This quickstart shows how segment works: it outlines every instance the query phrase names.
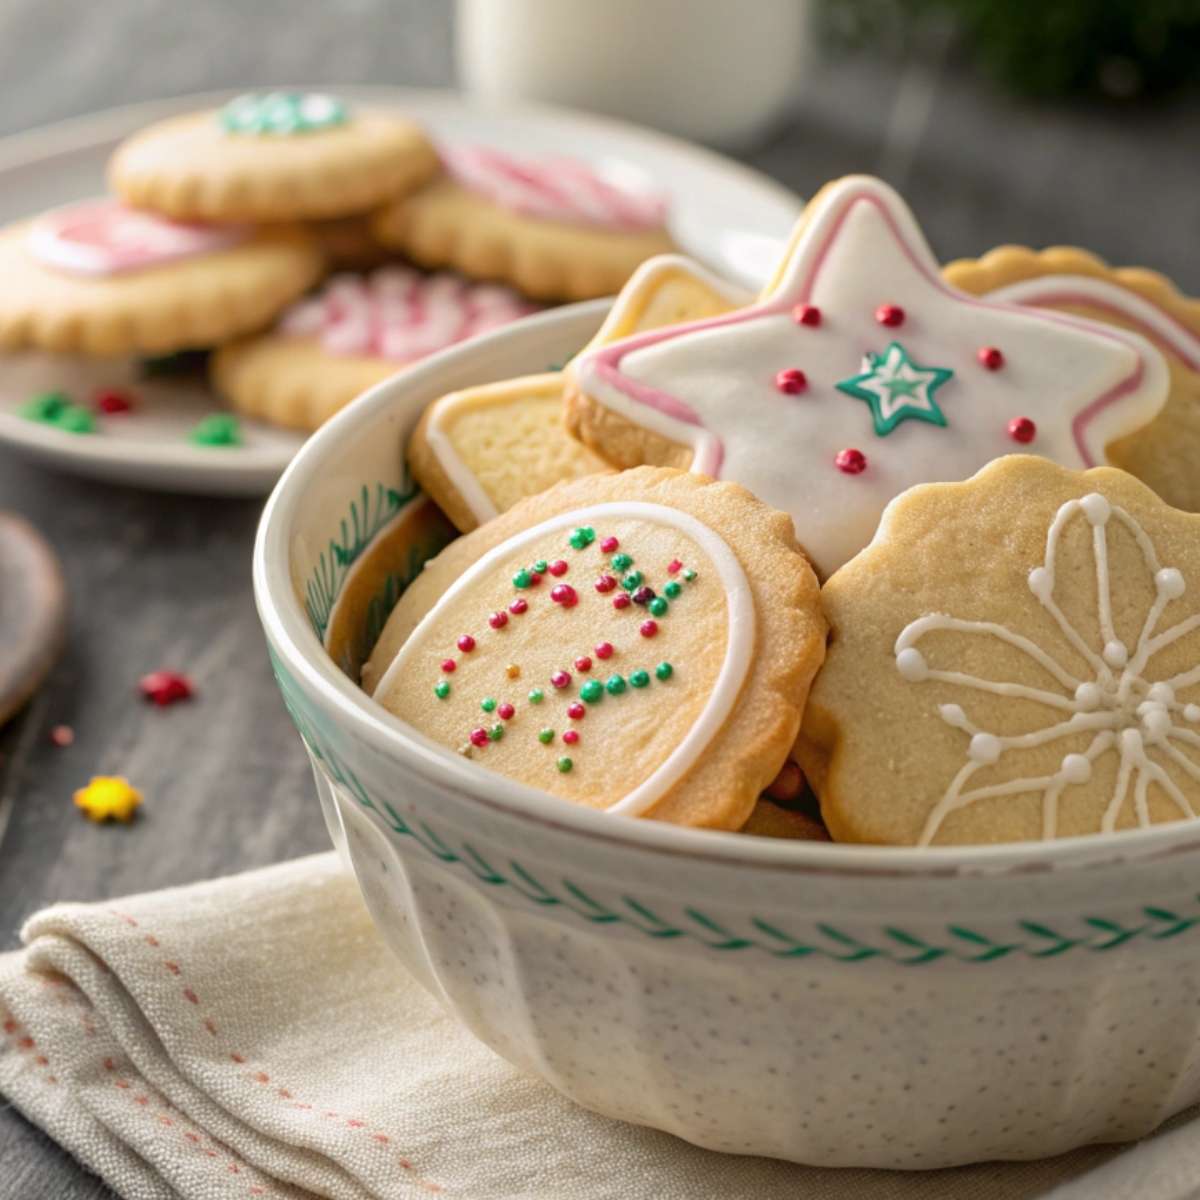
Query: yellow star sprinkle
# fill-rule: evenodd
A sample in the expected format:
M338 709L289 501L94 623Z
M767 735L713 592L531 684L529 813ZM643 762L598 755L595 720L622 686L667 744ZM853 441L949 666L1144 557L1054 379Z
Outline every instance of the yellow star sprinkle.
M142 802L142 794L123 777L94 776L86 787L77 790L74 794L74 802L92 821L101 822L110 819L125 822L132 820L135 811Z

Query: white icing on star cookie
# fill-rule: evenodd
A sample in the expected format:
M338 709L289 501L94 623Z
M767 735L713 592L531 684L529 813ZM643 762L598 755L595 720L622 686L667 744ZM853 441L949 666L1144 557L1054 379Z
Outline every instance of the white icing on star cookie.
M794 517L798 537L822 573L829 574L870 541L886 503L915 483L964 479L995 458L1020 449L1077 468L1104 463L1107 443L1148 423L1164 404L1170 380L1161 353L1135 333L1061 314L980 300L948 287L906 204L880 180L851 176L824 189L807 211L777 280L758 303L730 315L635 336L581 356L574 368L579 390L591 400L655 433L693 449L692 470L736 480Z
M1138 827L1149 826L1148 788L1156 784L1185 817L1196 817L1192 803L1166 768L1172 765L1200 785L1200 731L1200 706L1178 699L1179 692L1200 683L1200 664L1165 679L1154 679L1152 657L1200 626L1200 614L1193 614L1160 632L1157 627L1167 605L1185 594L1186 582L1178 568L1162 565L1147 533L1131 514L1096 492L1061 505L1048 530L1043 564L1029 571L1028 586L1073 650L1088 664L1093 676L1085 679L1066 669L1051 651L1025 634L998 623L931 613L907 624L893 647L897 670L907 682L941 681L972 691L1035 702L1057 712L1042 728L1020 734L997 735L978 727L960 704L948 703L938 707L942 720L969 735L965 761L927 817L918 845L930 845L949 815L983 800L1041 793L1043 838L1056 837L1059 802L1066 788L1088 783L1096 760L1109 753L1118 755L1116 783L1100 823L1100 832L1112 832L1130 800ZM1022 652L1058 685L1056 690L985 678L953 668L930 666L918 643L932 631L951 631L991 639ZM1112 608L1114 580L1110 574L1107 527L1117 521L1134 538L1155 590L1135 645L1127 647L1114 630ZM1058 548L1065 526L1080 517L1089 524L1096 585L1095 632L1076 628L1055 600ZM1065 754L1056 773L1037 777L1020 776L973 789L967 785L980 769L1002 763L1007 752L1038 747L1086 733L1093 734L1085 752Z

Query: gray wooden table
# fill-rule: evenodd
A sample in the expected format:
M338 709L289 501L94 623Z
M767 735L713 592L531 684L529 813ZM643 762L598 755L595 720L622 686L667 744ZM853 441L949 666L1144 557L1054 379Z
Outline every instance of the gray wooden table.
M64 560L72 601L69 645L61 664L26 712L0 734L0 950L14 946L20 920L49 901L113 896L232 872L322 848L327 842L301 748L274 689L252 602L249 565L259 503L161 496L89 483L37 469L0 450L0 508L20 511L46 533ZM791 124L745 159L804 194L831 177L858 170L880 173L906 192L940 256L976 254L1002 241L1083 244L1120 263L1140 263L1166 271L1193 293L1200 292L1200 168L1194 151L1200 104L1195 99L1161 109L1046 108L1003 98L934 51L892 65L859 60L811 71ZM0 8L0 134L118 103L216 87L305 82L447 84L453 76L446 0L341 0L340 4L298 6L289 0L152 5L140 0L7 0ZM0 1109L0 1200L79 1200L111 1193L13 1112ZM93 773L128 773L148 795L143 818L130 828L97 827L80 819L70 794ZM192 673L200 690L195 702L160 711L140 704L134 685L143 671L177 667ZM66 750L51 745L47 731L60 721L74 726L78 740Z

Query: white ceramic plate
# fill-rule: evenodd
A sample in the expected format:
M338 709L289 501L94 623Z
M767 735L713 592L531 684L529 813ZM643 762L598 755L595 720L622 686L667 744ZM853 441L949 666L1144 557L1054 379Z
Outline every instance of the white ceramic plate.
M712 152L669 137L615 121L543 107L482 107L449 92L395 88L321 88L355 102L395 106L422 123L437 137L464 142L475 141L526 153L563 152L591 161L607 172L652 181L672 196L672 234L682 248L722 274L753 288L764 281L801 207L798 197L760 174ZM29 397L29 368L0 358L0 441L27 455L80 474L140 486L208 494L266 494L301 443L301 436L244 421L245 445L235 448L200 447L187 442L188 431L217 404L202 385L156 385L137 412L104 420L97 435L73 435L23 418L15 412ZM228 91L125 107L0 139L0 223L103 191L105 162L116 144L135 129L174 113L221 103Z

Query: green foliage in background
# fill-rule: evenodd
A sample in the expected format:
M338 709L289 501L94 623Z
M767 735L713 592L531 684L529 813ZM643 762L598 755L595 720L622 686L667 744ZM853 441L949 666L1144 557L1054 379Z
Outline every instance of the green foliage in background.
M1103 95L1118 99L1169 91L1200 82L1200 0L824 0L821 25L832 44L910 51L933 30L953 25L960 48L1010 89L1034 96Z

